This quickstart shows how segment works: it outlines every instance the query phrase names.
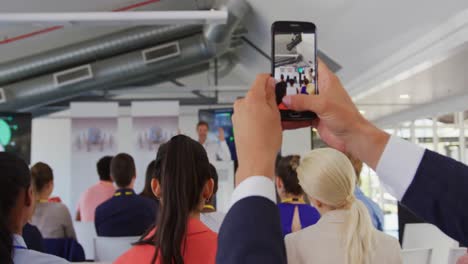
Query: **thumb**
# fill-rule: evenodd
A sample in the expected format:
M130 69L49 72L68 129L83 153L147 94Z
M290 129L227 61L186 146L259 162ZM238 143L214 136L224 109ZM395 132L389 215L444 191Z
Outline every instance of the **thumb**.
M303 94L299 95L287 96L283 97L283 102L289 109L300 112L301 111L310 111L315 112L319 116L322 112L323 114L324 107L324 103L323 98L317 95L308 95Z

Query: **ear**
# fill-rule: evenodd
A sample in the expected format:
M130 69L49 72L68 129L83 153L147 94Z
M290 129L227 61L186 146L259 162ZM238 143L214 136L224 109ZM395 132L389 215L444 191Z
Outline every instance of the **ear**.
M31 186L26 190L25 195L25 205L28 207L32 206L34 201L34 196L32 186Z
M153 178L151 181L151 188L153 192L153 193L157 198L161 198L161 190L159 181L157 179Z
M213 179L209 179L205 184L202 195L204 200L207 200L211 198L213 194L214 185L214 181Z
M283 187L283 183L280 177L275 177L275 181L277 189L282 189Z

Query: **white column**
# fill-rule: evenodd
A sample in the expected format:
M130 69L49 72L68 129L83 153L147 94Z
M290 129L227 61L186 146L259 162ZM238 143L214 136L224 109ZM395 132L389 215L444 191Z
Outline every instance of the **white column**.
M437 117L433 117L432 119L433 123L432 122L433 138L434 150L435 152L439 152L438 145L439 147L439 139L437 125Z
M418 143L417 140L415 133L415 121L413 121L415 120L411 121L410 128L410 142L417 144Z

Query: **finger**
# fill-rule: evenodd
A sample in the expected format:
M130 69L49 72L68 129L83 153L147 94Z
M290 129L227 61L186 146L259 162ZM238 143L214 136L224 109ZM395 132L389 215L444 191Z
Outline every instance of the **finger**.
M325 103L324 104L324 99L318 95L295 95L291 96L286 96L283 98L283 102L289 109L300 112L301 111L310 111L314 112L318 115L320 116L324 111Z
M266 93L265 88L270 77L270 75L268 74L258 74L248 93L247 94L247 98L250 98L256 100L266 100Z
M237 123L236 122L236 117L238 116L237 113L239 113L241 109L243 102L246 99L242 98L241 99L237 99L234 103L233 108L234 109L233 114L231 117L233 124Z
M318 68L317 72L318 82L318 87L321 92L326 91L330 85L330 80L333 75L334 77L334 73L332 73L324 62L320 59L318 59Z
M272 77L270 77L267 82L265 89L266 94L266 98L267 102L270 106L270 107L277 108L276 99L276 95L275 91L276 87L276 80Z

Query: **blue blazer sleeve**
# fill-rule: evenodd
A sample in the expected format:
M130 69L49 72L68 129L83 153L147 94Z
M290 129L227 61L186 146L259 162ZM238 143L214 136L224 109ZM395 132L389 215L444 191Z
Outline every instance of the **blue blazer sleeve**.
M226 216L220 229L218 237L218 247L216 263L223 264L236 264L240 263L247 264L252 263L287 264L286 255L279 214L276 204L265 198L252 196L243 199L234 204Z
M413 180L402 199L402 204L410 209L424 220L437 226L445 233L449 236L463 244L468 246L468 167L461 163L431 151L426 150Z

